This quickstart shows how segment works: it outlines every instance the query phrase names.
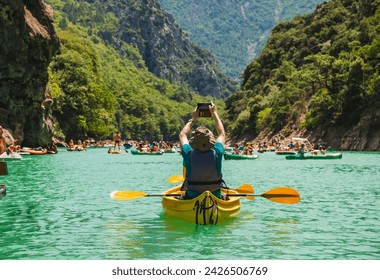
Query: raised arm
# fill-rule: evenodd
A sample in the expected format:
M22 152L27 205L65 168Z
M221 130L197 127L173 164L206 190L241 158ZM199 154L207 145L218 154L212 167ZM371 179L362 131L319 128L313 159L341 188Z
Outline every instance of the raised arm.
M189 134L194 121L196 120L198 116L198 111L197 113L196 107L195 109L192 113L192 117L185 125L181 131L179 135L179 139L180 141L181 147L185 144L189 143L187 135Z
M215 126L218 136L216 139L217 142L222 142L220 143L225 144L225 132L223 123L222 123L218 114L216 105L212 102L211 101L211 105L209 107L213 120L214 120Z

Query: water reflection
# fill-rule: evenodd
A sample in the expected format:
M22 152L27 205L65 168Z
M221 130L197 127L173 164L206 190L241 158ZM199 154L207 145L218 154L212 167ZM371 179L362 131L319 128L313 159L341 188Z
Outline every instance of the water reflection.
M269 229L270 228L272 232L271 237L271 243L270 241L271 246L289 246L291 242L292 243L295 244L296 242L294 235L299 233L299 220L294 218L277 218L267 223Z

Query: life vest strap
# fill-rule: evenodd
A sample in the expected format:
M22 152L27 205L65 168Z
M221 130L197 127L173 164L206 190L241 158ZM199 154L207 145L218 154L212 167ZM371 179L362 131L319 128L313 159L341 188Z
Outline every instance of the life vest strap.
M219 184L223 182L223 179L218 179L220 180L212 181L193 181L187 180L187 183L193 185L206 185Z

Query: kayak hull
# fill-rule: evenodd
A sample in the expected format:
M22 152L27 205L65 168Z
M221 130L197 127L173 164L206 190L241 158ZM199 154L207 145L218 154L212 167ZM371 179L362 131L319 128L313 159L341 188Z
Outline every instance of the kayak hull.
M275 151L275 154L278 155L296 155L297 153L296 151L284 150L281 150Z
M85 151L86 149L82 147L83 148L79 148L77 147L75 148L67 148L67 151L72 152L72 151L76 151L80 152L81 151Z
M225 153L224 155L224 159L227 160L253 160L258 158L258 155L245 155L235 154Z
M188 199L182 200L175 196L163 196L162 204L164 213L173 218L200 225L214 225L222 223L236 216L240 213L240 207L241 205L239 196L231 197L227 200L223 200L216 197L210 192L206 191L199 196L193 199ZM167 190L164 194L178 194L178 197L185 192L180 191L180 186ZM227 193L236 194L237 192L229 189Z
M132 148L131 151L132 155L163 155L163 152L162 151L154 152L141 152L136 149Z
M306 155L302 156L298 155L288 155L284 157L288 160L310 160L308 159L316 160L320 160L337 159L341 159L342 157L342 153L330 153L332 154L318 155Z
M29 149L21 149L20 151L22 152L29 153L29 155L43 155L47 154L47 149L37 150L31 149L27 148Z

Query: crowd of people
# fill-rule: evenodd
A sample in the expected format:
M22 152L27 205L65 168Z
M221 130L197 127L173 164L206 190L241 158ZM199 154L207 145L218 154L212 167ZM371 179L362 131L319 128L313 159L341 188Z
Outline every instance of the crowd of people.
M178 149L178 144L173 142L157 141L149 142L151 141L131 141L129 142L131 146L132 147L141 152L153 152L166 151L170 151L168 150L175 151L177 147Z
M68 151L82 151L86 150L87 146L88 146L88 142L87 141L83 141L83 142L80 140L77 141L77 144L75 144L73 139L71 139L68 144Z
M124 143L126 148L128 147L134 148L141 152L177 151L181 153L180 142L166 141L137 141L133 140L123 141L121 133L118 130L113 136L112 140L97 141L93 140L79 140L75 143L73 139L68 142L68 151L83 151L90 147L109 147L109 153L120 153ZM304 155L307 151L313 154L326 154L326 148L321 145L312 148L311 144L291 140L286 143L286 139L280 139L278 142L277 139L273 139L268 145L267 142L258 142L256 143L248 142L241 144L235 144L232 150L232 154L247 155L251 155L255 152L261 153L267 151L292 151L300 155ZM7 146L3 129L0 125L0 155L6 152L8 155L12 153L18 153L22 150L19 142L16 138L13 143ZM56 145L54 144L49 151L58 152Z
M295 141L291 140L286 144L285 140L280 143L273 142L269 144L265 142L259 142L256 144L249 142L242 144L235 144L232 150L231 154L246 155L252 155L255 151L259 153L270 151L292 151L299 154L303 155L307 152L314 154L325 154L326 150L323 145L313 146L309 143L303 143L299 141Z
M178 150L179 146L179 142L169 141L146 141L126 140L122 140L121 132L116 132L112 140L108 139L108 140L93 141L93 143L89 140L83 140L85 141L78 140L75 144L75 140L71 139L68 144L68 150L72 151L77 150L81 151L86 149L90 147L104 147L108 148L108 153L120 153L122 149L133 148L141 152L154 152L171 150L173 152Z

